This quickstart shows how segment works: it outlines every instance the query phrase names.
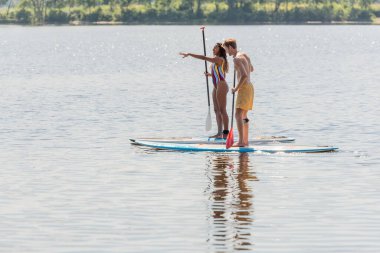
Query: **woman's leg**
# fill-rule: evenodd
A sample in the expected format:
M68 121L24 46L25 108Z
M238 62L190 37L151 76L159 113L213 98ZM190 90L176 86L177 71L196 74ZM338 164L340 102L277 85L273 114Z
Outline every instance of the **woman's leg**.
M213 138L219 138L222 134L223 129L222 128L222 120L219 108L217 97L217 88L214 88L212 94L214 108L214 112L215 112L218 129L218 131L216 135L212 136L209 137Z
M223 130L228 130L229 128L229 118L226 109L227 100L228 86L226 82L220 82L218 85L217 93L217 97L218 105L221 117L222 122ZM222 136L225 138L227 138L227 134Z

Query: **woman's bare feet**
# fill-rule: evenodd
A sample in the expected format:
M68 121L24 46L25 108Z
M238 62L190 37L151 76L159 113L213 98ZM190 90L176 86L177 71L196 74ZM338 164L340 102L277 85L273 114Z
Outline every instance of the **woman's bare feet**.
M214 136L209 136L209 138L223 138L223 134L218 134L220 133L213 135Z

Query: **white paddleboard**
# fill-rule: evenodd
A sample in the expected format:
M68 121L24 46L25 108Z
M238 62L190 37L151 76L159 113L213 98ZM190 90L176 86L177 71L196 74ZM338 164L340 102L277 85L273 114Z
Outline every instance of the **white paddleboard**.
M311 153L328 152L335 151L339 148L328 146L315 146L283 145L251 145L247 147L232 147L227 150L224 144L194 144L172 143L168 143L153 141L136 140L132 143L139 145L158 149L197 152L201 151L206 152L258 152L256 151L274 153L280 152L287 153Z

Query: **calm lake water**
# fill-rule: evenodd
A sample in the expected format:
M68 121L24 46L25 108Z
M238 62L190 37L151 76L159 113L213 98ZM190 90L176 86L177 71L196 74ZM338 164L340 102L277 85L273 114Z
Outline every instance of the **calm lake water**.
M207 48L209 53L214 43L229 37L237 38L239 47L250 55L256 70L252 76L256 88L255 109L251 114L250 135L283 135L296 138L296 144L318 145L333 145L340 148L340 152L320 154L229 154L162 152L130 145L129 138L142 137L206 136L207 101L203 61L179 57L180 50L203 54L201 33L198 26L40 27L0 26L0 252L232 252L242 250L250 252L316 252L379 252L380 248L380 95L380 26L210 26L206 28ZM228 109L231 105L231 94L228 94ZM232 74L226 80L232 86Z

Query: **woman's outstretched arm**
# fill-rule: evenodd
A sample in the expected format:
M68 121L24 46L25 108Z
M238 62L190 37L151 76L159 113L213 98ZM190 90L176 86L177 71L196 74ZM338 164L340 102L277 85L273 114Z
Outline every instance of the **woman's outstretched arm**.
M178 53L183 56L183 58L190 56L197 59L203 60L221 65L223 61L223 59L219 57L213 57L213 58L202 55L195 54L191 53L186 53L180 52L182 53Z

